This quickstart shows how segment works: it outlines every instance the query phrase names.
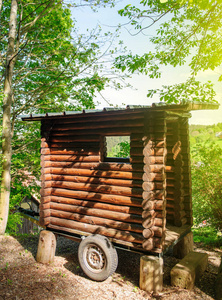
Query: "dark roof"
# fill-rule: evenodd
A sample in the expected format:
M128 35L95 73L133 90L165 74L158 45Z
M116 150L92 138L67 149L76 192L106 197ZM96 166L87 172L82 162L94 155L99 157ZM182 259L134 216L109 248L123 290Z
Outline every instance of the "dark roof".
M100 114L106 112L129 111L129 110L136 111L136 110L141 111L147 110L148 112L149 110L156 111L162 111L179 113L182 112L188 112L192 110L200 110L217 109L219 108L219 104L192 103L184 104L174 104L168 105L163 103L159 103L157 104L153 103L152 106L129 105L125 108L117 108L111 107L100 109L93 109L78 111L72 111L55 113L33 114L24 116L20 116L20 118L24 121L39 121L43 119L50 119L61 118L67 116L71 117L72 115L91 114L98 113Z

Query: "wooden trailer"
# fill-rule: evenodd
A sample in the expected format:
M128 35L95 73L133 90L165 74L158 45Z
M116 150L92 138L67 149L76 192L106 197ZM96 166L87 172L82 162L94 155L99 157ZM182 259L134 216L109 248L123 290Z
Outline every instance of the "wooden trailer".
M202 109L214 109L219 106L213 105L188 104L186 105L152 105L152 107L128 107L124 109L104 109L100 111L93 110L78 112L54 114L34 115L23 117L23 121L41 121L41 164L42 170L41 179L42 183L40 213L40 224L50 230L58 234L64 234L70 238L83 240L80 244L79 257L81 266L88 276L97 280L102 280L109 276L115 269L117 265L117 258L115 250L112 245L148 254L161 255L170 246L174 245L191 231L192 220L191 182L188 120L190 116L189 110ZM117 158L107 157L106 138L111 136L128 136L130 141L130 158Z

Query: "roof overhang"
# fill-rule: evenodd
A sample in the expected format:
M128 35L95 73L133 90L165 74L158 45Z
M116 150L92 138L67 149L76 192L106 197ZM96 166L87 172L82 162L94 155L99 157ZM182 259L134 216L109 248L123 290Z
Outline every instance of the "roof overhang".
M120 112L121 113L133 111L141 112L148 111L165 111L171 114L173 113L178 114L182 114L187 113L194 110L215 110L219 108L219 104L215 103L207 104L209 103L197 103L177 104L167 105L163 103L154 104L151 106L143 106L129 105L125 108L116 108L110 107L101 109L101 110L97 109L93 109L78 111L72 111L55 113L35 114L28 115L19 117L24 121L40 121L44 119L58 119L66 117L70 117L78 115L93 114L103 115L103 114ZM187 114L187 117L191 116Z

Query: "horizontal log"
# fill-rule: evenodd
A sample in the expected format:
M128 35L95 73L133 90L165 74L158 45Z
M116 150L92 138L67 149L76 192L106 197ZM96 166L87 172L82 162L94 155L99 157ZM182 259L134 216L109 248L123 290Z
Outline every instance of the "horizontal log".
M80 206L64 204L53 202L50 203L50 208L56 210L68 212L77 213L84 215L99 217L103 218L125 222L142 224L142 218L141 216L113 211L106 210L102 209L92 208Z
M179 168L181 169L185 166L185 162L179 159L174 160L172 159L168 159L167 157L167 162L165 162L169 165L175 166L176 169L176 166L179 170Z
M143 236L145 239L149 239L153 237L154 235L154 231L152 230L152 226L151 228L147 228L143 230Z
M92 200L113 204L130 206L141 207L141 200L137 198L124 196L113 195L96 193L91 192L79 191L62 189L54 188L50 188L41 190L42 197L46 196L49 196L53 195L54 196L58 196L74 198L88 200Z
M175 218L175 210L170 208L167 208L167 215L173 215Z
M173 187L168 187L167 185L166 192L167 190L167 195L173 195L175 194L175 188ZM172 197L173 196L171 196L171 197Z
M89 124L84 127L85 128L80 129L76 129L71 125L63 127L63 130L53 130L50 132L50 136L54 138L55 137L66 136L95 135L104 135L108 136L125 135L129 135L132 133L139 133L143 132L143 125L142 127L140 123L135 123L136 125L132 127L132 125L128 126L114 127L110 124L100 128L99 127L95 128L90 126ZM43 137L45 132L46 136L47 136L47 129L46 132L42 131L42 135Z
M149 219L149 221L147 218L146 227L144 230L145 230L154 226L162 228L164 223L162 218L153 218Z
M164 209L165 201L161 200L146 200L142 202L142 208L145 210L162 210Z
M48 167L67 168L87 169L92 170L97 170L112 171L116 171L141 172L143 169L143 165L137 164L131 165L133 164L121 163L89 163L69 162L56 162L46 161L44 162L43 163L43 167L47 168Z
M83 207L99 209L104 210L108 210L110 211L123 213L130 214L135 214L141 216L142 214L142 210L141 208L126 206L114 205L105 203L90 201L92 200L88 201L79 199L70 198L62 197L52 196L50 197L44 197L46 198L50 198L50 201L52 201L52 203L70 204L72 206L74 205Z
M169 180L175 180L176 174L173 172L167 172L166 175L166 179Z
M175 201L174 197L171 195L167 195L166 198L167 201Z
M143 150L144 149L141 145L141 147L135 147L137 148L132 147L130 150L130 156L142 156L144 155ZM160 156L164 154L164 148L158 148L154 147L156 148L151 148L149 154L149 155L156 156Z
M163 227L164 226L164 222L165 222L163 218L154 218L154 225L153 223L154 226Z
M130 231L138 233L142 233L143 229L142 225L126 223L108 219L99 217L84 215L76 213L64 212L65 211L55 210L51 209L50 212L52 217L60 218L79 222L89 224L102 226L108 228L112 228L125 231Z
M80 117L77 121L76 117L72 120L67 118L62 121L58 120L54 126L52 128L53 131L64 131L72 129L73 130L77 130L93 128L95 129L100 128L107 128L114 127L112 128L130 127L139 126L139 127L144 125L144 119L143 115L134 117L127 119L125 117L117 117L113 116L113 119L107 117L107 119L99 117L96 118L88 117L84 119L80 119ZM47 130L47 126L45 126L46 131ZM92 122L92 124L89 123ZM87 118L87 123L86 121ZM44 126L43 129L44 131Z
M39 208L40 212L47 209L50 209L50 202L44 202L46 203L41 203L39 206Z
M55 143L60 142L64 143L81 142L95 142L100 141L100 135L90 135L80 136L76 135L78 136L61 137L50 137L49 139L43 138L40 140L43 142L48 142Z
M144 159L143 160L144 164L164 164L165 160L164 156L144 156Z
M142 186L143 190L145 191L158 190L163 189L164 185L164 183L162 182L144 182Z
M47 218L51 216L51 209L49 208L50 209L45 209L40 211L39 216L40 214L40 218Z
M43 157L45 161L65 162L98 162L100 161L100 157L99 155L95 156L91 155L92 156L70 155L44 155L44 157Z
M150 224L152 224L152 219L159 218L157 219L161 219L161 214L155 214L151 217L149 217L143 220L142 225L144 228L150 228Z
M187 225L188 219L185 217L181 217L183 218L174 221L175 225L176 226L180 227L185 225L186 223Z
M152 237L154 238L144 239L144 240L142 244L143 248L148 251L150 251L154 249L155 248L162 248L162 239L157 237Z
M151 131L146 135L144 135L144 133L139 134L137 133L132 133L131 138L132 141L143 141L144 145L143 143L144 146L148 144L147 143L151 141L155 142L160 141L164 142L165 137L165 133L163 132L157 132L153 133L151 128ZM162 145L164 145L163 143Z
M50 223L50 217L45 218L41 217L39 219L40 226L44 227L49 225Z
M51 199L51 196L49 195L47 196L41 196L40 200L40 204L50 203ZM41 193L39 194L44 193L41 188L40 192Z
M172 200L171 202L167 201L166 207L169 208L174 209L175 208L175 204ZM167 208L167 212L168 214L168 210Z
M92 177L107 178L131 180L141 180L143 176L143 173L131 172L114 171L110 170L105 171L97 170L80 169L70 168L48 168L50 169L45 169L45 174L67 175L76 176L85 176Z
M144 199L142 203L143 203L148 200L156 200L154 199L162 200L164 199L165 193L163 190L157 190L153 191L144 191L143 194L143 199Z
M175 220L179 220L186 216L186 212L183 210L178 210L180 211L175 210L174 214L175 216Z
M174 178L174 180L171 180L167 179L166 184L167 187L175 187L176 186L176 182Z
M154 210L155 206L155 200L146 200L144 201L143 199L142 206L143 210Z
M92 149L82 148L75 148L77 149L69 148L62 149L60 148L42 148L41 150L41 154L46 155L75 155L80 156L78 155L85 156L94 156L99 155L99 150Z
M108 178L94 177L75 176L61 175L57 175L45 174L42 178L43 181L69 181L73 182L82 183L103 184L112 185L126 187L141 187L142 185L142 181L138 180L125 180Z
M158 218L162 218L164 214L163 211L147 210L143 210L142 214L143 222L145 221L144 219L152 218L154 217Z
M48 141L42 141L41 144L41 148L59 148L63 149L70 148L76 149L83 148L94 148L99 150L100 146L100 141L94 142L89 141L85 142L58 142L56 143Z
M77 230L82 230L80 231L88 232L94 234L98 234L105 235L105 236L118 239L135 243L140 243L140 245L143 241L143 236L135 233L130 233L123 231L118 230L95 225L87 224L70 220L62 219L60 218L50 217L50 224L54 225L59 226L70 228Z
M130 157L129 160L130 163L135 163L133 164L137 163L142 164L144 163L143 160L143 156L133 156L135 157Z
M141 139L139 138L137 139L132 140L131 138L131 142L130 144L132 151L133 149L134 148L140 148L140 149L147 145L147 142L143 143L145 142ZM165 145L165 141L161 140L160 141L156 140L154 140L154 139L150 137L149 142L149 144L152 144L152 147L159 148L163 148Z
M109 194L115 195L119 195L135 197L141 198L142 197L143 189L141 188L135 188L106 185L101 185L90 183L83 183L64 181L44 181L46 182L42 183L42 187L47 188L61 188L74 190L83 191L93 192Z
M144 173L143 176L143 181L163 181L166 177L166 176L163 171L159 173Z
M174 166L166 165L165 168L165 172L170 173L175 171L175 167Z
M182 144L182 146L187 147L189 147L189 142L185 136L183 140L183 138L181 135L180 140ZM175 144L175 140L171 137L168 137L167 139L167 143L171 144Z
M147 228L143 230L143 234L144 238L149 239L149 238L154 236L158 237L162 237L163 235L163 229L161 227L153 226L151 228Z
M164 165L160 164L159 165L147 164L148 165L144 165L143 169L145 174L146 172L147 174L152 173L161 173L163 172L165 168Z
M154 247L154 242L152 237L150 238L149 238L143 241L142 245L145 250L149 251L153 249Z

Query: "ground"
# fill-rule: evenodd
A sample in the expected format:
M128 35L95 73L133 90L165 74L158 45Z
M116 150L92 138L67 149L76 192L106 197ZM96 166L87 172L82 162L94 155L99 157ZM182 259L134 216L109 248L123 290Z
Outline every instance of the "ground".
M195 244L195 250L208 253L209 257L209 264L207 269L199 282L193 291L189 291L172 287L170 285L170 269L179 261L171 256L164 256L164 289L160 294L156 295L149 294L139 289L139 254L118 250L119 264L116 272L109 278L103 282L95 282L87 278L82 271L79 265L77 257L78 243L72 241L61 237L58 240L55 261L49 265L44 265L36 262L35 258L38 242L38 236L29 236L17 238L10 236L0 236L0 300L4 300L13 299L17 300L26 299L30 300L57 299L87 299L91 300L110 299L133 299L137 300L144 299L207 299L214 299L215 282L222 253L222 249L211 249Z

